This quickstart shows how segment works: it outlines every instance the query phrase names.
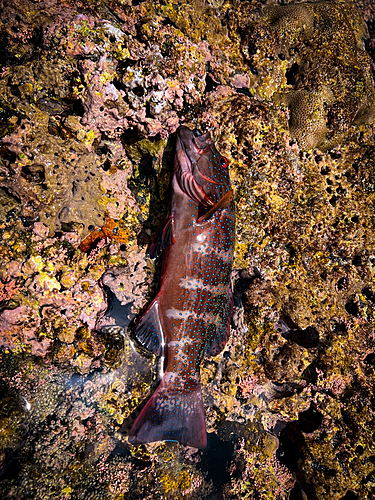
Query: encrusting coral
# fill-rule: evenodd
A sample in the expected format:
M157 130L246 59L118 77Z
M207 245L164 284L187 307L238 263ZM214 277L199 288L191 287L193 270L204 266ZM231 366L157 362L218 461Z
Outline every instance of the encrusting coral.
M263 18L270 31L265 34L269 53L265 53L263 48L257 47L256 36L257 30L251 35L254 45L252 59L255 66L260 67L262 72L270 72L270 81L280 81L284 92L290 89L283 97L276 98L275 103L287 105L289 112L289 132L303 150L318 148L325 150L338 144L342 141L351 124L372 123L374 119L374 88L371 76L371 61L364 49L364 39L368 36L366 26L358 10L352 2L322 2L280 5L269 4L263 10ZM257 91L264 95L269 95L278 89L266 89L263 84ZM272 73L276 73L278 77L272 77ZM259 30L265 30L262 24ZM263 54L267 57L260 59Z
M71 2L15 0L2 5L0 68L0 497L12 499L212 499L372 499L374 494L375 255L374 225L375 177L373 121L374 93L372 70L375 58L375 9L370 0L274 4L261 2L171 1L89 1ZM158 359L139 350L131 336L133 324L157 292L161 265L148 259L147 248L168 207L175 146L174 133L181 124L203 131L210 129L220 153L227 158L237 209L237 236L233 276L234 304L230 338L222 354L202 360L202 388L208 435L208 448L200 451L169 442L130 446L126 437L142 406L158 383Z
M300 148L307 151L313 149L326 142L328 130L326 113L325 108L326 105L333 105L334 101L334 97L332 92L327 86L320 89L310 91L302 90L285 93L275 93L273 99L276 104L283 104L290 109L289 128L289 132L292 137L296 139Z

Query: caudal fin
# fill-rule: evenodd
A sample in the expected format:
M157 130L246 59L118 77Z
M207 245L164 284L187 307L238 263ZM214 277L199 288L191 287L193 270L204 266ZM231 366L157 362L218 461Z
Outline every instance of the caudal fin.
M182 445L205 449L207 442L205 417L200 386L197 385L196 390L185 393L184 389L176 388L173 383L173 374L166 372L160 384L136 420L129 434L129 442L132 444L141 444L158 441L177 441Z

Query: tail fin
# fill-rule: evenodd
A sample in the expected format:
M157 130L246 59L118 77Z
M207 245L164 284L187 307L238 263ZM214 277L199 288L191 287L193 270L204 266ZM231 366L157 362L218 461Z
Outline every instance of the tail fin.
M174 378L170 372L166 372L160 384L136 420L129 434L129 442L132 444L141 444L158 441L177 441L183 445L199 448L205 448L207 443L205 418L200 385L198 384L195 391L190 391L185 394L184 388L176 388L173 383Z

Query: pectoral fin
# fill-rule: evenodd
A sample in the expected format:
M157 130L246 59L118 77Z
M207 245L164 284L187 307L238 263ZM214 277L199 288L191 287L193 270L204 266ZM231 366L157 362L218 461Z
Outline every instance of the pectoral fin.
M218 210L226 207L231 200L233 195L233 190L231 189L209 210L203 215L201 216L197 219L197 223L200 223L205 222L211 218Z

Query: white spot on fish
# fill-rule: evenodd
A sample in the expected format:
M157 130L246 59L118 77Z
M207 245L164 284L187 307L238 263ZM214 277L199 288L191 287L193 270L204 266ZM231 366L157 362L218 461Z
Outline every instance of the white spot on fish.
M179 341L174 341L168 342L168 347L172 348L173 347L178 348L182 348L187 344L194 344L195 342L195 340L190 338L185 338Z
M198 289L208 291L214 295L221 294L225 293L227 286L220 283L217 285L213 286L205 284L203 280L198 279L194 278L182 278L180 281L180 286L185 289L192 290Z
M166 316L170 318L171 319L180 319L182 320L187 319L190 317L195 316L195 313L192 311L176 309L177 308L171 308L166 311Z

